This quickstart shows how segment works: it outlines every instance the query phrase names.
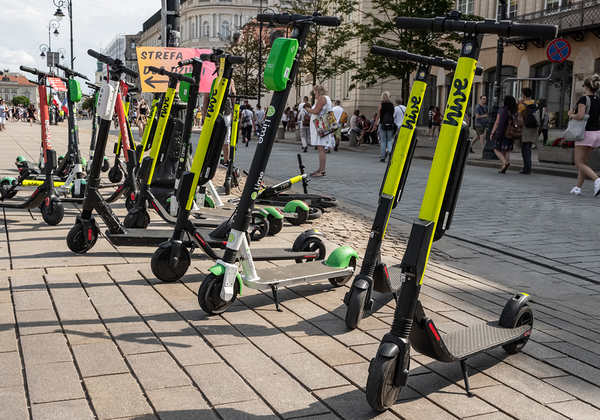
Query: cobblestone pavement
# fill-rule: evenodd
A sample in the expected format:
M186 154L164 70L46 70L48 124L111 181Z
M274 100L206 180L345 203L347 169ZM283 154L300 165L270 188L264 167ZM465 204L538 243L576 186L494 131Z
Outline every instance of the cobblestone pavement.
M389 330L395 304L388 296L378 295L376 308L354 332L344 326L345 307L341 301L348 287L334 288L327 282L305 284L279 290L284 312L276 312L270 293L247 290L223 316L207 317L198 307L196 292L211 261L195 252L191 269L181 282L163 283L154 278L148 264L154 248L114 247L103 237L87 255L72 255L64 242L78 209L68 204L64 221L57 227L46 226L37 212L3 210L0 242L0 419L371 419L401 418L406 419L600 419L600 345L598 297L597 202L591 196L589 183L582 197L569 196L573 180L540 175L498 174L495 170L468 166L453 225L446 238L436 242L421 295L423 306L442 331L448 332L486 320L495 320L505 302L516 290L531 293L536 320L532 337L522 353L509 357L498 348L468 360L473 398L466 397L459 364L443 364L413 352L410 381L391 410L378 415L367 406L364 393L368 365L382 336ZM363 252L385 166L375 154L342 152L329 154L327 178L310 181L310 190L337 196L342 206L312 223L326 234L329 251L337 244L351 244ZM416 159L401 202L393 215L383 253L393 261L401 258L411 221L416 217L430 162ZM14 173L14 156L25 153L37 161L39 128L17 123L0 134L2 174ZM267 175L275 180L295 175L297 146L276 144ZM285 247L305 228L286 225L282 233L255 245ZM52 127L54 146L59 152L66 148L66 127ZM238 162L243 169L255 147L239 149ZM318 156L312 151L303 155L311 172ZM89 131L81 129L81 139L86 151ZM126 214L122 202L114 207L119 216ZM153 217L151 228L165 226ZM258 262L260 268L274 265L268 262Z

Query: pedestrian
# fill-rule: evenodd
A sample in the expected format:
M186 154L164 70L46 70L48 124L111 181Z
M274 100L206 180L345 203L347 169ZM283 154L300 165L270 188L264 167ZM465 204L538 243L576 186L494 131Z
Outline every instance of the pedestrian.
M245 143L247 148L250 142L253 128L253 122L254 114L251 110L251 106L248 104L246 104L241 112L240 128L241 127L243 143Z
M320 137L317 133L316 127L314 123L315 119L333 110L331 99L327 95L327 91L321 84L316 84L313 88L315 103L310 109L307 104L305 107L306 111L311 115L310 132L311 130L311 145L316 146L319 154L319 168L310 175L314 177L326 177L326 159L325 146L326 146L332 143L332 135L330 134Z
M521 141L521 152L523 160L523 169L518 173L523 174L530 174L532 166L531 153L532 144L534 143L539 135L539 121L538 123L539 113L535 100L532 99L532 90L527 87L521 89L521 99L519 102L518 108L523 118L524 124L523 129L523 133Z
M430 106L428 114L428 120L429 134L431 140L433 137L433 117L435 109L435 107L434 106Z
M393 117L394 117L395 132L394 133L394 140L398 134L404 118L406 110L406 106L403 105L403 100L398 97L395 101L394 113Z
M433 129L432 128L431 138L436 140L439 135L439 133L440 129L443 118L439 107L435 107L432 117L432 123Z
M299 106L299 110L298 119L300 126L300 134L302 145L303 152L306 153L310 139L310 121L311 115L305 111L305 104L310 108L309 98L306 96L304 96L303 101Z
M542 115L541 120L540 127L540 131L543 137L543 145L547 145L546 144L548 140L549 118L548 108L547 108L545 99L540 99L539 103L540 105Z
M478 139L482 146L482 150L485 146L485 135L487 124L488 111L487 98L485 95L481 95L480 98L479 104L476 105L475 110L475 119L474 126L476 133L475 137L472 140L470 146L470 153L474 153L473 147L477 142Z
M289 131L290 131L294 132L296 129L296 119L297 115L295 107L295 105L293 109L292 107L290 111L289 126Z
M338 147L341 140L341 129L345 126L347 118L347 114L341 106L341 102L339 100L335 100L335 105L332 110L336 119L338 127L334 134L335 143L334 147L334 151L338 151ZM342 118L343 114L345 115L344 121Z
M390 93L386 91L381 94L381 103L379 104L378 111L376 114L375 126L378 126L378 131L381 148L380 162L385 162L386 157L391 154L392 150L394 127L394 106L390 100Z
M282 117L282 123L284 131L285 133L289 119L289 115L290 109L288 106L284 111Z
M8 109L8 107L5 103L4 99L0 99L0 131L5 131L5 126Z
M359 122L358 123L361 128L361 133L358 140L357 144L359 145L363 143L363 142L368 143L370 138L371 123L370 122L366 117L364 114L361 114L359 118Z
M139 139L141 140L147 123L147 119L150 111L146 102L143 98L139 100L137 114L138 115L137 120Z
M359 125L360 116L360 112L358 109L354 111L353 115L350 119L350 133L351 137L353 132L355 137L356 135L356 141L355 146L359 146L360 144L358 140L362 129Z
M585 79L582 87L584 95L576 103L576 111L572 110L568 110L568 116L576 120L583 120L586 114L590 115L585 127L585 135L583 140L575 141L574 154L574 158L578 171L577 185L570 191L572 194L581 195L581 188L587 176L594 181L594 196L600 195L600 179L596 173L588 166L589 159L596 147L600 147L600 99L596 96L596 92L600 89L600 76L596 74ZM589 98L590 106L588 112L585 109Z
M257 137L259 136L263 126L265 119L265 114L264 110L261 109L261 105L257 103L256 107L256 111L254 113L254 122L256 135Z
M30 104L30 105L27 109L27 116L29 123L30 121L30 126L32 126L36 119L35 120L35 115L36 111L34 105L35 104Z
M492 130L491 136L494 143L494 152L502 163L502 166L498 173L505 173L510 165L510 153L513 149L514 145L514 139L505 137L505 131L510 118L514 116L518 113L518 107L515 98L508 94L504 99L504 106L501 108Z

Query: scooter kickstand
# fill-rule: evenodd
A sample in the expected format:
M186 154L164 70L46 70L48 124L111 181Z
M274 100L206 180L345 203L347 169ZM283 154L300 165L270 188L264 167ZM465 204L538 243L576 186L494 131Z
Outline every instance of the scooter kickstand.
M462 371L463 373L464 380L466 392L467 392L467 396L470 398L474 397L474 394L471 392L469 384L468 375L468 367L465 359L460 361Z
M277 293L278 289L278 285L276 284L272 284L271 287L272 292L276 307L276 310L279 312L283 312L279 305L278 299L278 295Z
M393 294L393 298L394 298L396 305L398 302L398 296L397 292L395 292Z
M33 220L37 220L33 215L30 209L28 209L28 211L30 215Z

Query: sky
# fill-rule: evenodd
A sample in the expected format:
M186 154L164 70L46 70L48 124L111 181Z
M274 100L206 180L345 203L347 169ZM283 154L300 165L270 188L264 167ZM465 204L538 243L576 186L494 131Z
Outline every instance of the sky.
M74 69L85 75L93 82L97 62L86 53L88 49L99 50L108 46L117 35L134 34L142 30L143 23L161 8L161 0L72 0L73 18L73 41ZM21 65L47 70L46 61L40 57L41 52L39 48L41 44L48 44L48 25L57 9L52 0L30 0L23 2L3 0L0 15L0 69L20 72L19 67ZM70 67L70 32L67 8L63 5L62 10L65 15L60 22L58 38L52 35L51 46L53 51L63 48L66 52L60 63Z

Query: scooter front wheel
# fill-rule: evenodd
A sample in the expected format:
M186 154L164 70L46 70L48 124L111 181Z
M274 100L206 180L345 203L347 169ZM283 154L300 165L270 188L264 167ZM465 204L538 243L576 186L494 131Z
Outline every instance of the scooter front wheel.
M269 223L269 228L268 235L275 235L281 231L283 227L283 219L276 219L274 216L270 215L267 218L267 219Z
M303 209L299 207L295 210L297 217L293 218L291 217L287 217L286 220L293 225L301 225L307 222L307 221L309 217L309 211Z
M108 160L109 159L104 159L101 170L103 171L101 172L107 172L110 168L110 164Z
M49 225L54 226L59 224L62 220L64 216L64 207L60 201L50 200L50 212L49 212L45 202L42 205L41 209L43 220Z
M268 233L270 229L270 225L268 219L262 214L255 211L252 215L251 223L248 231L252 241L257 241L265 237Z
M224 187L224 191L225 195L229 195L231 192L232 187L231 182L231 180L227 179L226 179L223 186Z
M6 180L5 180L0 183L0 187L2 191L2 195L3 194L11 188L11 182ZM15 189L9 193L4 196L5 199L9 199L14 197L17 193L19 191Z
M313 220L317 219L321 217L323 212L322 211L320 208L314 207L310 207L309 210L308 220Z
M124 220L123 224L125 228L135 228L146 229L150 222L150 217L147 209L139 208L137 212L129 212L126 216Z
M354 287L349 298L346 312L345 321L347 327L353 330L357 328L364 315L367 295L367 290L361 289Z
M528 325L532 326L534 318L533 316L533 312L529 306L526 305L521 308L519 312L515 318L515 324L512 328L516 328L524 325ZM528 342L530 336L528 335L520 340L503 345L502 347L507 353L511 354L515 354L520 352Z
M307 252L314 253L316 257L302 258L296 258L295 261L297 263L309 262L315 260L322 260L325 258L326 248L324 242L320 238L315 236L311 236L304 241L301 246L299 251L303 252Z
M176 266L172 268L169 264L171 253L171 248L158 248L154 253L151 260L151 268L154 275L163 282L173 282L179 280L187 271L190 265L191 258L188 249L184 246L182 246L178 262Z
M70 250L75 253L81 254L86 252L94 246L97 240L98 236L96 229L92 229L92 237L90 241L86 244L84 236L83 227L81 224L77 223L72 227L67 236L67 244Z
M125 203L126 207L128 211L132 209L135 205L137 201L137 196L135 193L131 193L127 195Z
M372 360L367 381L366 390L367 403L376 411L382 412L390 408L396 400L402 388L394 384L395 374L397 361L397 357L388 357L377 354L377 356Z
M109 181L112 183L117 183L121 181L123 176L122 172L118 166L114 166L109 169L108 174Z
M217 315L223 313L232 305L236 298L238 291L237 279L235 290L232 298L228 302L221 299L220 294L224 278L224 275L217 275L210 273L205 278L201 284L198 293L198 301L203 311L210 315Z

